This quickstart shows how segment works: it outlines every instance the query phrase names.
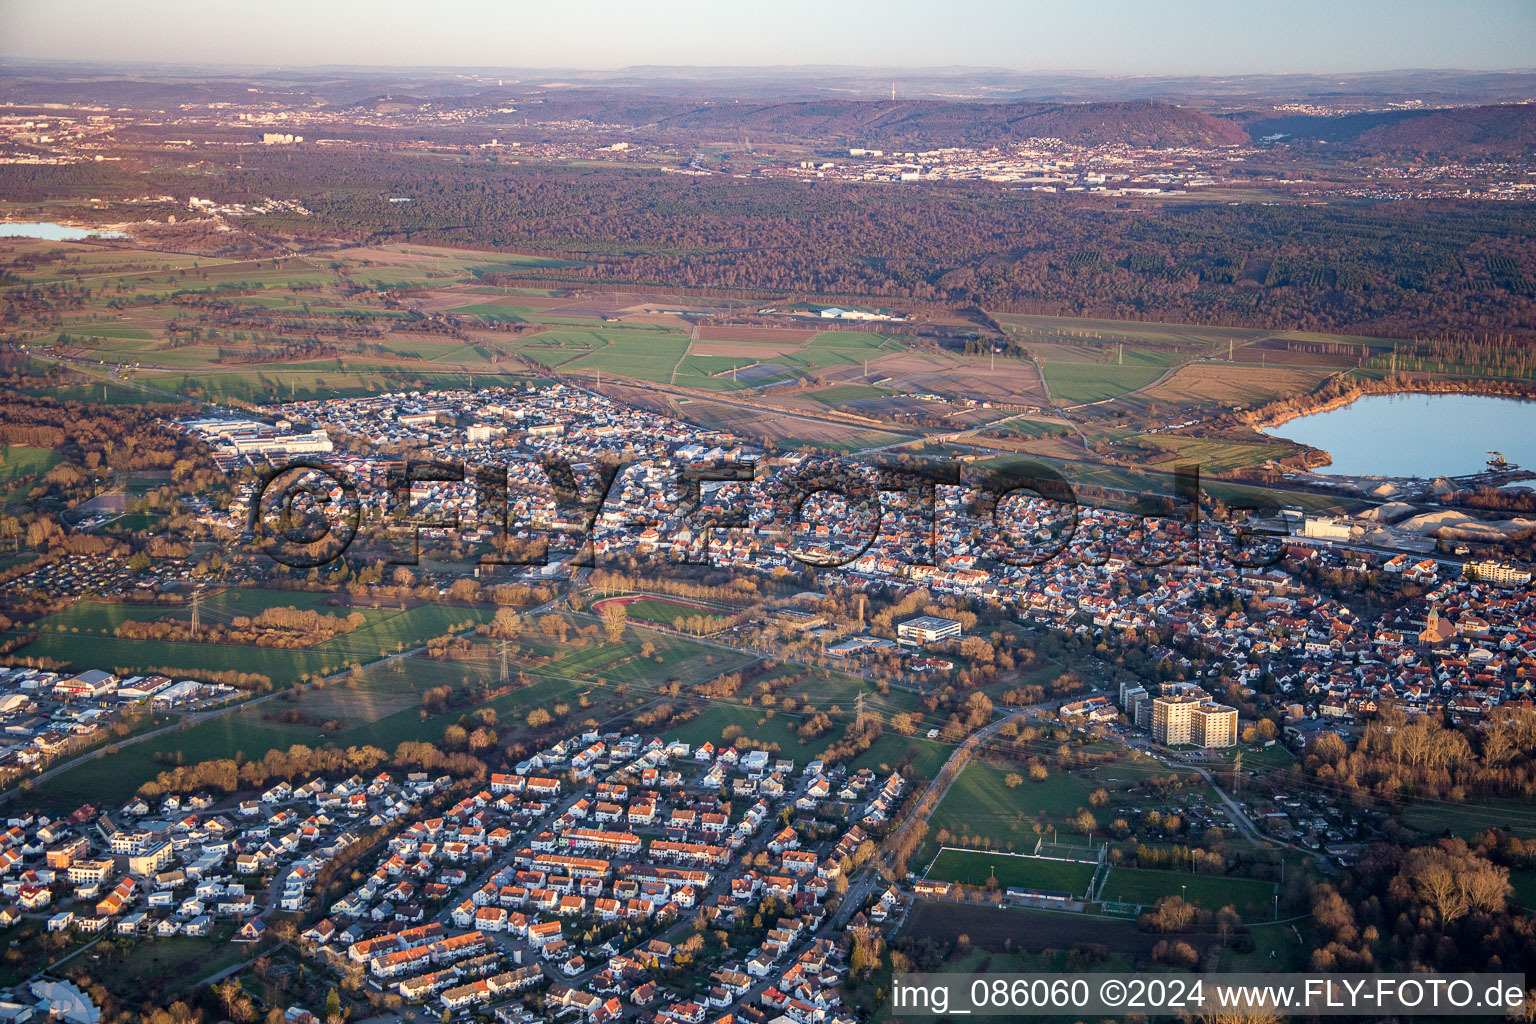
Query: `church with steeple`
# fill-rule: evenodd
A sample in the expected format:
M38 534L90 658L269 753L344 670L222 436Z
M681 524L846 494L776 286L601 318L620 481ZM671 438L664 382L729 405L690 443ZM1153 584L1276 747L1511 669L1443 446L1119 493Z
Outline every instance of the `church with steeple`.
M1456 636L1455 626L1439 617L1438 609L1432 606L1426 619L1425 628L1418 635L1419 643L1427 645L1437 645L1445 643Z

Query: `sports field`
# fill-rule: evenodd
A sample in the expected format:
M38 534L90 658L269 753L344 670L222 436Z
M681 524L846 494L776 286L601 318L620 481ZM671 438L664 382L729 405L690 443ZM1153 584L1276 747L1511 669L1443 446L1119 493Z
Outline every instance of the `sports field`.
M701 617L704 624L702 632L706 634L714 632L723 627L728 618L718 610L704 605L662 598L639 597L635 598L616 598L597 601L592 609L600 614L605 607L614 604L622 605L629 619L675 628L678 619L682 619L685 623L696 616Z
M1032 852L1042 830L1057 829L1063 841L1087 841L1070 821L1079 809L1088 807L1091 787L1072 773L1052 769L1044 782L1025 781L1013 788L1007 784L1010 775L1026 773L1023 767L1002 767L975 760L965 767L931 817L928 843L921 856L931 856L941 843L938 837L942 829L952 838L942 844L964 846L990 845L1001 850Z
M1057 892L1067 892L1077 897L1085 896L1096 869L1094 864L976 851L943 849L929 869L926 878L973 886L984 886L990 876L995 876L1001 888L1015 887Z
M1179 896L1211 912L1232 904L1244 919L1250 921L1269 920L1273 914L1274 885L1270 882L1252 879L1127 868L1112 868L1099 894L1100 900L1139 904L1149 909L1164 897Z

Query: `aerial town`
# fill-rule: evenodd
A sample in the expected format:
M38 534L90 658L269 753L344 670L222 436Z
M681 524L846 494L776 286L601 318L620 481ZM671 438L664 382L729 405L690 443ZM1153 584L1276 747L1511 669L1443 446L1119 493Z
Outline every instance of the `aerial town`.
M1369 4L1159 8L1030 4L747 6L680 12L658 5L343 6L9 1L0 24L0 1024L870 1024L927 1018L1276 1024L1320 1015L1532 1017L1536 955L1536 148L1536 15L1520 0L1394 8L1389 32Z

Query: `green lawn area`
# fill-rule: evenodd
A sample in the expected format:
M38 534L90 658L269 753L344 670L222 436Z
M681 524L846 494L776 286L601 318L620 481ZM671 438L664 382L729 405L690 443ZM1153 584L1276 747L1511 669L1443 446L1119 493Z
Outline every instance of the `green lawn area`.
M1232 904L1245 921L1271 920L1274 912L1274 885L1270 882L1252 879L1117 867L1111 869L1099 895L1102 900L1139 904L1148 909L1163 897L1178 896L1211 912Z
M1032 853L1039 834L1034 826L1038 823L1059 829L1063 841L1088 842L1075 827L1066 823L1080 808L1088 807L1092 787L1075 775L1051 768L1049 777L1040 783L1025 781L1016 788L1009 788L1005 780L1011 772L1027 776L1025 767L1000 767L976 759L968 764L934 812L925 846L918 860L932 856L940 844L938 836L942 829L953 837L942 845L977 846L986 840L998 849Z
M832 739L831 734L802 742L796 732L809 714L776 712L769 715L772 710L721 701L708 706L697 716L684 723L664 730L669 738L679 738L695 746L707 742L721 744L723 730L730 726L739 726L754 744L771 748L776 747L783 756L793 758L800 765L816 758Z
M625 684L637 692L654 695L668 679L678 679L687 684L735 669L754 660L752 656L701 645L685 639L649 633L640 635L632 631L618 645L592 639L583 646L552 649L559 655L557 660L539 668L538 673L613 685ZM651 658L641 658L639 652L647 641L654 649ZM531 642L526 638L518 642L525 647Z
M1276 742L1271 746L1250 747L1245 745L1227 751L1227 760L1231 762L1240 749L1243 759L1244 770L1254 770L1269 771L1287 767L1296 762L1295 756L1282 742Z
M1015 887L1067 893L1080 898L1086 896L1097 866L1092 864L992 853L944 849L926 873L927 878L976 886L985 885L989 876L995 876L1001 888Z

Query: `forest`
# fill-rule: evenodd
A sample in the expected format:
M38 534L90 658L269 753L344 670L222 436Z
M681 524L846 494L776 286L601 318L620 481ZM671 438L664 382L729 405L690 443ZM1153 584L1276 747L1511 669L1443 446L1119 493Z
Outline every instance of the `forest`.
M641 286L743 299L808 295L924 308L966 306L1014 312L1332 331L1454 341L1494 334L1528 342L1536 331L1536 213L1520 203L1236 204L1034 195L978 182L915 189L891 184L800 183L716 176L684 178L647 171L494 163L453 164L412 155L305 152L275 156L259 152L214 172L230 198L284 195L301 200L314 216L275 214L250 219L254 228L304 244L418 242L520 251L576 264L525 266L486 275L489 284L568 287ZM47 186L7 168L0 185L29 193ZM193 182L171 171L171 187L209 189L205 167ZM383 202L386 195L413 195L409 205Z

